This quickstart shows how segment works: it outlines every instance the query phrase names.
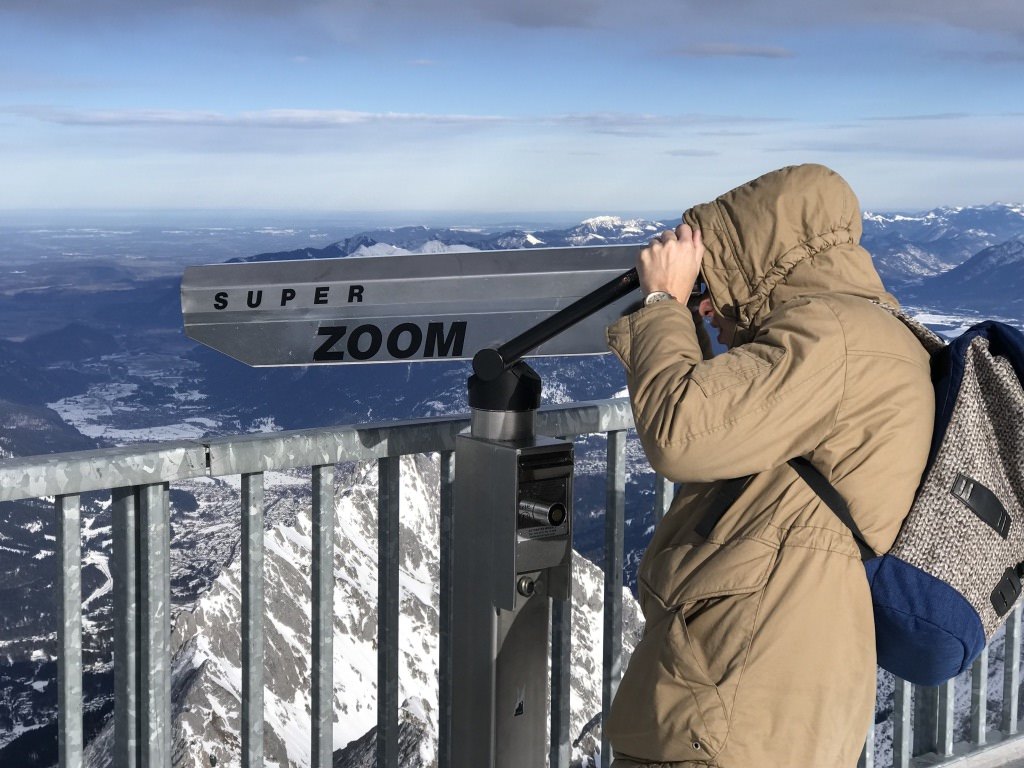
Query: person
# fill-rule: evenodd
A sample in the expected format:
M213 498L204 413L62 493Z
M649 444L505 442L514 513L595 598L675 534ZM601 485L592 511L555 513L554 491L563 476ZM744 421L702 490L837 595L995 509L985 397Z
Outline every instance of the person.
M873 719L876 673L872 608L861 554L849 530L786 462L804 456L841 492L868 546L877 554L890 549L924 470L934 418L928 354L910 331L876 302L899 306L880 281L869 254L859 244L863 224L855 195L840 175L818 164L776 170L684 213L682 225L651 242L637 258L645 305L607 328L608 343L625 368L637 433L653 469L682 486L644 553L636 580L646 628L619 685L606 726L618 768L653 766L680 768L854 768ZM728 351L704 360L686 299L699 275L708 287L698 312L710 320Z

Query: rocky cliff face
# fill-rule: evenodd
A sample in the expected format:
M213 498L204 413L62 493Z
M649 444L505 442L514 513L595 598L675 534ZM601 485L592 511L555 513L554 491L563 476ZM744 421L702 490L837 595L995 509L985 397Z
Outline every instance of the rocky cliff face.
M334 728L335 767L353 768L373 763L373 730L376 724L376 567L376 468L370 465L340 469L335 517ZM175 668L175 766L239 766L240 648L240 564L237 556L191 611L180 613L174 628ZM403 703L400 735L404 766L435 765L437 725L439 522L437 458L407 456L402 462L401 511L401 603L399 700ZM310 763L310 516L308 508L298 510L293 524L278 524L265 532L266 605L265 630L265 764L300 768ZM574 561L572 632L573 653L571 739L576 740L601 707L601 646L603 606L603 573L577 554ZM624 595L624 647L627 658L640 637L641 621L636 603L627 591ZM90 762L97 768L108 761L101 755L107 739L98 740ZM268 484L266 495L268 507L284 495L280 486Z

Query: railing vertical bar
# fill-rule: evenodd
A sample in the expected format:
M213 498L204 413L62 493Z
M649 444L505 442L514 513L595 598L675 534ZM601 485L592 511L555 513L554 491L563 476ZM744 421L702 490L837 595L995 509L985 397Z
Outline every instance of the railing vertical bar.
M166 483L141 486L139 493L139 601L140 607L139 630L139 713L139 768L170 768L171 761L170 640L170 545L169 488Z
M988 647L986 646L973 664L971 676L972 685L970 731L970 739L976 746L984 746L987 742L987 710L988 688Z
M113 548L111 560L113 584L114 618L114 670L115 684L114 765L120 768L137 768L138 728L137 668L138 664L137 627L138 598L137 585L137 503L136 488L116 488L112 492L112 528Z
M569 768L571 753L571 722L570 718L571 670L572 567L570 562L568 600L554 599L552 603L551 622L551 647L550 652L551 668L550 691L550 746L548 763L550 768ZM557 439L568 440L566 436L559 435Z
M333 747L333 666L334 526L334 466L322 465L312 468L312 545L311 674L312 678L311 723L311 768L331 768Z
M399 565L400 460L397 456L378 459L378 726L376 742L377 768L398 768L398 695Z
M571 621L572 605L571 596L569 601L553 600L552 611L551 644L552 649L551 662L551 738L549 760L550 768L570 768L570 705L571 683Z
M953 756L955 718L955 686L956 678L954 678L939 686L937 707L938 708L936 750L941 756Z
M1005 636L1003 700L1002 705L1001 730L1004 736L1015 735L1018 731L1018 705L1020 682L1021 624L1021 606L1019 602L1012 610L1006 623Z
M668 511L674 497L674 483L661 475L656 473L655 478L655 501L654 508L655 512L654 516L656 524L662 520Z
M263 730L264 686L264 630L263 626L264 608L264 486L262 473L248 473L241 476L242 533L241 593L242 613L242 639L241 652L242 674L241 751L243 768L262 768L264 752Z
M873 721L868 729L863 749L857 764L857 768L875 768L875 725Z
M440 456L440 480L439 493L440 509L439 618L439 719L438 760L439 768L450 768L452 759L451 726L452 704L452 674L453 664L452 641L453 624L452 601L454 572L453 566L454 497L455 454L451 451L443 451Z
M912 706L913 686L908 682L897 677L895 681L894 700L893 768L910 768L913 735L911 726L912 718Z
M57 496L55 503L57 522L57 544L60 560L59 572L60 612L57 632L59 640L58 673L58 751L60 768L80 768L83 760L83 702L81 638L82 633L80 496L76 495Z
M606 722L621 676L622 599L624 543L625 461L626 433L623 429L608 432L607 455L607 490L605 544L605 567L602 701L603 723ZM609 768L613 760L607 728L602 726L601 761L603 768Z
M912 755L919 755L938 750L937 743L937 719L939 703L938 698L938 688L933 686L918 686L914 693L914 705Z

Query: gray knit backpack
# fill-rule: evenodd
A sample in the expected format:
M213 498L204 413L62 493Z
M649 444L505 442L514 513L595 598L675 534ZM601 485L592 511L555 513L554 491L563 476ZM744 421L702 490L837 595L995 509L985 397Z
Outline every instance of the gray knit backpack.
M1011 326L993 321L980 322L948 344L927 328L892 307L885 307L913 331L930 353L936 398L936 418L929 459L914 501L890 552L877 556L866 545L839 493L804 459L789 462L852 531L862 551L873 598L878 665L915 684L938 685L968 668L1021 596L1024 563L1024 334Z

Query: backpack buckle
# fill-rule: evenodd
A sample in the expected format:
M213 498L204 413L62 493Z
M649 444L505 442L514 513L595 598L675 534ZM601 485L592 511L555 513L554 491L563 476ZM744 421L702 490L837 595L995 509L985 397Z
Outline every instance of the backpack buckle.
M991 595L991 602L998 616L1002 617L1007 614L1016 602L1021 593L1022 586L1021 579L1014 568L1007 568Z

